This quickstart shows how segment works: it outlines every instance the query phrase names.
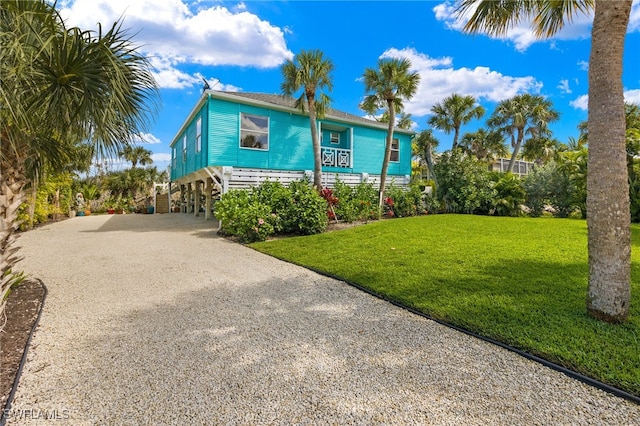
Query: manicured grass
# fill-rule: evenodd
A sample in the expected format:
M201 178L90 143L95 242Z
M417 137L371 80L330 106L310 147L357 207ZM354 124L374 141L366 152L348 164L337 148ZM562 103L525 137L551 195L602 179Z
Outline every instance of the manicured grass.
M592 319L586 314L585 304L588 275L586 222L581 220L511 218L462 215L434 215L381 221L341 231L305 237L298 237L252 244L253 248L282 259L328 273L360 285L399 303L463 328L508 344L634 394L640 397L640 226L633 225L632 303L629 322L621 325L608 325Z

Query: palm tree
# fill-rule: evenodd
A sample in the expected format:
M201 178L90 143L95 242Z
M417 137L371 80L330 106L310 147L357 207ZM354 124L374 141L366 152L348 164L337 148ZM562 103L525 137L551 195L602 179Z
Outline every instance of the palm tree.
M527 140L522 149L522 155L523 159L533 162L540 166L554 159L558 151L560 151L561 143L557 139L552 137L549 132L544 132Z
M295 100L295 107L304 112L308 108L314 157L314 185L318 191L322 188L322 172L321 149L316 119L324 117L325 111L329 106L330 98L323 90L332 91L331 73L335 67L329 59L325 59L321 50L302 51L292 59L288 60L282 65L281 70L283 77L281 88L283 95L291 97L301 89L301 95Z
M470 95L463 96L455 93L450 96L445 98L440 102L435 104L431 109L434 115L429 118L428 123L429 125L446 133L454 132L454 137L452 145L452 150L458 147L459 136L461 126L469 122L473 119L479 119L484 115L485 111L484 107L476 104L476 99Z
M499 102L494 112L487 122L489 126L509 136L513 150L509 165L508 171L512 171L522 145L525 141L525 135L529 134L535 137L547 131L548 123L558 120L559 116L558 112L552 108L552 103L539 95L521 94Z
M138 164L144 166L153 163L152 152L141 146L137 146L127 145L119 152L119 156L132 163L132 168L136 168Z
M589 280L587 296L587 310L593 317L610 322L621 322L627 320L631 298L630 291L630 273L631 257L629 188L626 164L625 135L625 110L622 80L622 59L632 0L580 0L557 2L518 1L508 3L509 9L505 8L505 3L488 0L459 0L457 10L460 15L473 11L472 16L465 27L468 32L486 31L493 34L504 34L510 26L523 19L534 18L533 23L537 36L552 36L578 12L586 13L595 7L591 38L591 49L589 65L588 137L587 210L589 269Z
M507 149L505 145L505 141L503 135L497 131L488 131L482 128L474 132L467 132L462 137L459 146L470 154L475 156L478 160L483 161L495 160L498 156L500 158L507 155Z
M397 117L397 122L396 127L402 129L408 130L412 128L413 124L412 118L411 114L401 111ZM384 123L389 123L389 115L387 111L385 111L379 119L378 117L378 121Z
M15 237L17 210L24 198L24 190L30 176L45 164L52 170L62 169L70 162L69 147L76 146L83 140L90 142L96 152L106 155L114 155L137 134L145 130L154 111L149 105L153 106L157 96L157 86L150 71L149 63L132 44L118 22L105 33L101 29L97 33L74 28L67 28L52 4L45 0L21 1L22 0L3 1L0 17L0 73L2 80L0 87L0 238L0 309L4 311L4 301L17 275L11 271L18 259Z
M387 171L390 158L394 129L396 125L396 113L400 113L403 109L403 100L410 100L417 90L420 79L420 75L416 72L410 72L411 63L407 58L379 59L377 68L366 68L363 77L366 95L360 107L364 111L373 115L379 110L384 109L389 117L384 158L381 172L379 192L379 206L382 206L385 188Z
M427 129L420 132L416 138L414 139L412 153L423 161L426 165L429 171L429 173L437 188L437 181L434 172L434 167L433 156L434 150L438 147L439 143L438 139L433 134L432 129Z

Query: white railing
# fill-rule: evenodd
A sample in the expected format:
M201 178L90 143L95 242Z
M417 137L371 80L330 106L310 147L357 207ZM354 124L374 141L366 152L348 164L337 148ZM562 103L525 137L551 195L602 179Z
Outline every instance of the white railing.
M329 167L338 167L347 168L351 167L351 150L334 148L326 147L322 147L321 149L322 165Z

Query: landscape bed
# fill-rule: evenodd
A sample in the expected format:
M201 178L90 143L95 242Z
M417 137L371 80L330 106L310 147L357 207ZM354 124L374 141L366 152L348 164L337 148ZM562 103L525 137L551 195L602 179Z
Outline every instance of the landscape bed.
M448 323L499 341L640 397L640 249L640 225L632 225L632 299L629 319L625 324L611 325L593 319L586 314L586 297L588 277L587 244L587 226L584 220L541 218L514 218L460 215L432 215L402 219L384 220L340 231L311 236L290 238L251 244L254 249L287 261L321 271L359 285L389 299Z

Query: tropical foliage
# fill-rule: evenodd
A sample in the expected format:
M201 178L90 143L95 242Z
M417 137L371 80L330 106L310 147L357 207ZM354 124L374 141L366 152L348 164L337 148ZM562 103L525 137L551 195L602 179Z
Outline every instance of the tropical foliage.
M384 110L389 118L385 150L381 172L379 191L379 205L382 206L386 184L387 169L390 159L393 134L396 124L396 114L403 110L403 101L411 99L417 90L420 79L420 75L416 72L411 70L411 62L407 59L389 58L391 59L379 59L377 68L367 68L363 75L366 95L360 109L374 116L378 110Z
M559 113L552 108L552 102L539 95L533 95L525 93L499 102L495 110L487 122L490 127L508 137L511 141L512 153L508 171L512 171L516 160L523 144L528 143L532 140L540 139L548 134L548 124L559 119ZM525 139L525 135L529 135L530 139Z
M587 187L587 207L589 267L589 286L587 292L587 311L596 318L612 322L624 322L628 316L630 300L631 241L630 230L630 208L626 150L625 111L622 78L622 61L626 34L633 0L580 0L556 2L526 1L499 2L490 0L458 0L456 9L458 16L468 18L464 28L470 32L484 32L496 35L503 35L511 28L525 20L529 19L537 37L548 37L555 34L578 13L585 14L593 10L594 16L591 34L591 52L589 61L588 126L589 141ZM496 117L496 126L510 125L512 136L516 120L503 120L511 115L507 106L504 113ZM514 150L513 161L520 146L521 134L518 130L512 140ZM552 113L542 119L547 123L553 119Z
M323 232L328 225L327 202L311 186L309 182L303 180L292 182L287 188L278 182L267 181L250 191L242 190L232 190L224 194L216 205L216 217L220 220L222 233L236 236L243 242L262 241L274 234L288 234L309 235Z
M508 153L505 143L504 137L499 131L491 130L488 131L481 128L474 132L469 132L464 134L460 142L460 148L482 161L492 161L496 159L505 157Z
M486 164L464 153L459 149L442 153L439 160L434 166L434 173L438 183L436 191L436 196L441 202L444 207L444 211L448 213L464 213L468 214L479 213L488 213L493 200L496 194L491 184L491 179Z
M458 146L460 130L462 125L467 123L474 119L480 119L484 114L486 109L476 103L476 99L470 95L460 95L455 93L435 104L431 109L433 114L428 121L429 125L446 133L454 132L454 136L452 144L452 149L456 149Z
M283 94L290 97L300 92L295 101L295 107L304 112L308 110L314 157L314 179L313 183L318 191L322 186L322 168L320 139L318 134L317 119L324 117L325 111L330 106L330 99L326 92L330 92L332 88L331 72L335 69L330 59L325 58L323 52L319 50L302 51L291 60L287 60L280 69L284 78L280 88Z
M431 129L427 129L420 132L414 139L412 143L412 154L418 158L420 167L424 169L426 168L427 176L433 179L435 184L437 185L437 180L434 174L434 153L439 144L438 139L433 135L433 131Z
M0 307L3 313L6 297L16 276L12 269L18 258L14 234L17 224L18 210L24 199L24 189L30 181L35 185L40 172L62 170L72 161L70 155L81 142L86 140L91 152L104 156L116 153L133 140L136 135L145 130L154 111L157 89L147 60L130 41L119 23L115 23L104 32L101 28L97 33L76 28L68 28L51 3L43 0L24 1L18 0L5 0L0 11L0 73L2 80L0 87L0 195Z

